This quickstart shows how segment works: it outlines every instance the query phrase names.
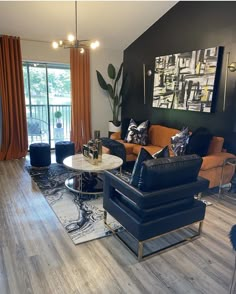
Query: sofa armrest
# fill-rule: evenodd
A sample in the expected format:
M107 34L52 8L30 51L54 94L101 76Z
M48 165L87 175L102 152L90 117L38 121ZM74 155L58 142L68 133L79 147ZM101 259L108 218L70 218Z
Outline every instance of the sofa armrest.
M119 191L125 195L129 195L127 196L133 201L137 203L139 202L140 197L143 197L143 193L139 190L132 186L128 183L123 180L118 176L109 171L105 171L104 174L103 184L104 196L104 200L111 197L113 190L115 190L115 189Z
M143 208L149 208L154 206L173 201L187 197L191 197L207 189L209 185L209 181L205 179L200 177L194 182L170 188L158 190L150 192L143 192L124 181L119 177L108 171L105 171L104 176L104 203L111 198L115 190L129 198L131 201L135 202L138 207Z
M229 158L235 158L236 156L230 153L224 152L220 152L218 153L217 153L205 156L204 158L203 156L203 160L200 171L201 170L206 170L211 169L216 167L220 167L223 166L224 161Z
M116 140L120 140L121 138L121 132L114 132L116 133L112 133L110 137L110 139Z

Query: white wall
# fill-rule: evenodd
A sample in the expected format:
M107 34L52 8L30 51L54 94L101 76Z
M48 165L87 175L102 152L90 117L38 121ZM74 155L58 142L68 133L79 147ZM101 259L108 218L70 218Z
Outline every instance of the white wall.
M25 41L21 40L22 59L28 61L34 61L49 62L62 63L69 64L70 60L69 53L69 49L60 49L56 50L52 49L51 44L49 43L40 42L32 41Z
M112 63L117 69L123 60L123 51L100 48L96 50L91 52L90 60L91 78L91 109L92 131L92 135L95 130L101 130L101 136L108 136L108 121L112 119L112 113L109 104L107 96L98 84L96 74L96 70L99 70L107 81L107 67L109 63ZM36 61L52 62L59 63L64 63L69 64L69 49L60 49L56 50L52 49L50 44L48 43L29 41L21 41L22 56L23 60Z
M97 80L96 70L100 71L107 82L109 81L107 74L107 67L110 62L116 67L114 68L119 68L119 67L123 60L123 52L116 50L112 50L105 49L101 50L93 51L91 55L91 102L92 124L92 130L101 130L101 136L108 137L108 121L112 119L112 113L108 99L107 95L104 92L100 87Z

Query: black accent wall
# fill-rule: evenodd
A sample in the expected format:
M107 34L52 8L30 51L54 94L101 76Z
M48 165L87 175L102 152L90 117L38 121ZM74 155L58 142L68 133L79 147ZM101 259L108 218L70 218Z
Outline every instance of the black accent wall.
M225 147L231 152L236 153L236 73L228 72L226 108L224 113L223 109L224 82L226 63L226 53L230 51L230 62L236 61L236 19L235 15L236 7L236 2L200 1L194 2L179 2L160 19L128 47L124 52L124 74L128 75L130 84L128 93L122 108L122 119L131 117L137 120L142 120L149 119L152 124L159 124L180 129L184 126L189 126L190 130L193 130L200 126L205 126L215 135L221 136L225 137ZM144 104L143 85L143 64L146 64L147 69L154 69L154 57L174 53L186 52L198 49L213 47L216 46L223 46L223 53L219 84L216 102L215 113L201 113L189 111L152 108L153 75L150 77L146 77L146 104Z

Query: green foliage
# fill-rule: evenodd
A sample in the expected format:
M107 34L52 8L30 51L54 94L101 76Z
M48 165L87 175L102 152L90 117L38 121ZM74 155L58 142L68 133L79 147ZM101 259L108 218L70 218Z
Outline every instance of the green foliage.
M108 75L110 79L114 80L116 76L116 72L115 67L111 64L109 64L108 67Z
M102 76L100 72L96 71L97 73L97 77L100 87L104 90L108 90L108 88L107 84Z
M128 87L127 79L126 77L122 79L121 84L122 85L119 85L119 81L121 77L123 69L123 63L122 63L117 73L115 67L111 64L109 64L107 70L108 76L111 80L111 83L107 83L100 72L96 70L98 82L100 86L103 90L107 92L110 105L113 115L113 120L112 120L115 125L119 125L119 116L120 110L122 103L122 98L126 95Z
M62 113L60 111L56 111L54 114L55 118L59 119L60 118L62 117Z
M24 80L25 96L29 98L29 94L28 81L30 84L30 94L34 101L36 98L38 102L37 104L41 104L41 101L47 97L46 74L46 67L42 65L34 67L31 63L29 66L29 81L28 80L27 70L27 66L23 64L23 74ZM62 69L52 68L48 67L48 90L51 97L70 97L71 88L70 75L70 69Z

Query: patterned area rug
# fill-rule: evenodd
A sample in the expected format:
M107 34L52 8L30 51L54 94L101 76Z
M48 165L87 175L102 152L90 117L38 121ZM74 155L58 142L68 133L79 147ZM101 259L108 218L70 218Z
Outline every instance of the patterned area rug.
M110 231L104 226L103 219L103 202L102 195L88 195L88 194L78 197L78 193L74 193L68 190L65 186L65 180L68 178L78 174L79 173L68 169L63 166L56 164L52 164L48 169L36 169L26 165L26 168L29 173L38 186L56 215L66 230L73 242L77 244L104 237L110 235ZM121 226L110 216L108 216L108 220L112 225L113 229L117 229Z

